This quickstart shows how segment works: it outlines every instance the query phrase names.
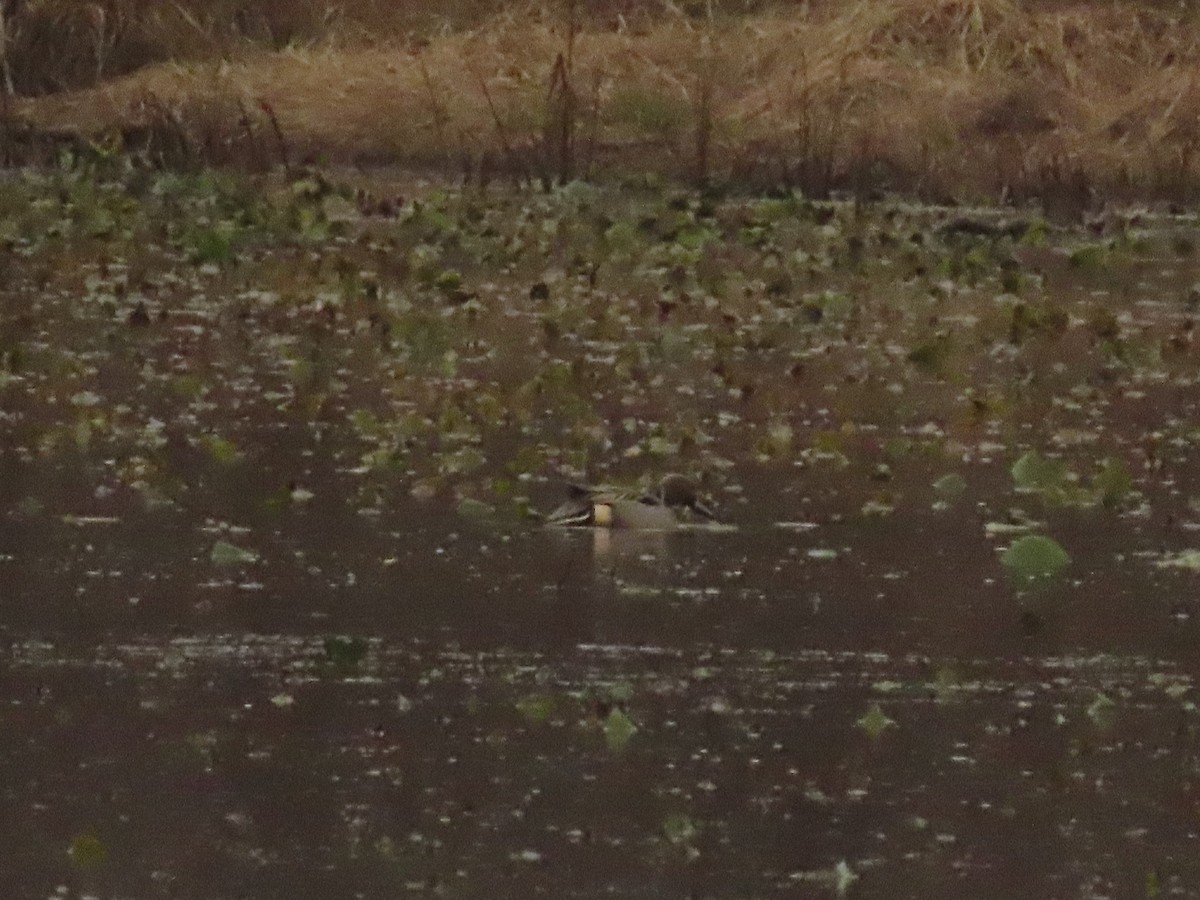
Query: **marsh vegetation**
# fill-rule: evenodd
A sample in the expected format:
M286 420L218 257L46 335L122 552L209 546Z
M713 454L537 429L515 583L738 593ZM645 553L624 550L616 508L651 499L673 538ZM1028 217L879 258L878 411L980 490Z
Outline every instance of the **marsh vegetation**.
M600 177L617 172L652 172L676 178L802 188L810 197L841 189L866 194L899 190L935 201L1042 200L1053 216L1068 219L1107 199L1190 199L1196 187L1198 20L1188 4L892 0L848 3L612 2L383 4L360 0L330 6L315 2L241 4L112 0L101 4L24 3L8 19L7 79L17 95L4 109L6 155L36 159L48 143L106 141L175 165L231 164L267 168L304 159L359 165L402 162L478 179Z

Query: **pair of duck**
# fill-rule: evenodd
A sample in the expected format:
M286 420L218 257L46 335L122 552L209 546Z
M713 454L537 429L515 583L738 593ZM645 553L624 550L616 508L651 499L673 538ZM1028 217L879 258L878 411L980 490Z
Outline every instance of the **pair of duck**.
M713 522L718 521L715 512L701 500L696 484L684 475L668 474L651 492L641 493L603 485L568 484L569 499L545 518L548 526L637 529L644 530L673 530L679 526L681 518Z

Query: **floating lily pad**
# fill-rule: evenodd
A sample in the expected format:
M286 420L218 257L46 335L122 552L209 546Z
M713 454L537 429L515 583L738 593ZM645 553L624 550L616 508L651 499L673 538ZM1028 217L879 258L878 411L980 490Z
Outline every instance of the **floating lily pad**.
M192 262L198 264L223 264L231 261L234 256L234 245L232 229L228 227L211 227L198 229L190 236L189 257Z
M940 478L933 483L933 490L938 501L946 505L954 504L962 496L966 489L966 481L959 473L950 473Z
M679 846L691 846L700 835L700 827L688 816L682 813L672 813L667 816L663 823L662 828L664 835L671 844Z
M896 726L896 722L887 716L878 704L873 704L869 710L855 723L872 739L878 738L887 728Z
M1115 724L1116 716L1116 705L1112 699L1102 692L1098 692L1086 711L1089 719L1099 728L1103 730L1108 730Z
M913 365L931 374L940 374L947 363L952 349L949 337L940 335L917 346L907 354L907 359Z
M1075 267L1083 269L1095 269L1103 266L1108 262L1109 251L1106 246L1099 244L1090 244L1079 247L1069 255L1070 264Z
M1132 490L1133 481L1128 469L1121 460L1113 458L1106 458L1103 462L1100 470L1093 479L1092 487L1098 502L1107 507L1112 507L1120 505Z
M1026 535L1013 542L1002 555L1001 562L1013 578L1020 581L1031 582L1053 578L1072 560L1062 546L1051 538L1041 535Z
M246 565L258 561L258 555L252 551L241 548L225 540L218 540L213 546L210 555L210 559L213 564L221 566Z
M1061 489L1066 482L1068 475L1067 464L1061 460L1049 459L1040 455L1037 451L1031 450L1020 457L1013 465L1009 471L1018 490L1031 491L1051 491Z
M528 721L532 723L543 723L554 713L557 704L553 696L545 694L531 694L521 698L516 702L515 706L519 714Z
M625 712L619 708L613 708L608 714L603 723L602 728L607 746L611 751L619 751L624 749L638 729Z
M239 456L238 448L231 440L215 434L204 435L201 441L214 461L224 464L228 464L237 460Z
M97 867L105 863L109 857L106 846L94 832L85 832L75 836L71 842L68 853L72 863L80 869L89 869Z
M330 636L323 641L323 648L327 661L340 668L352 668L358 665L365 657L368 645L366 640L360 637Z

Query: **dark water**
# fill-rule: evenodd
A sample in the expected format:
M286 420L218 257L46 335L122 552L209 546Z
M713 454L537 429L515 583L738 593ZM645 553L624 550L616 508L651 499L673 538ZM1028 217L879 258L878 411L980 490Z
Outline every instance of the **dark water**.
M148 522L5 528L3 762L6 878L14 896L49 896L59 885L98 896L432 896L709 897L836 894L839 882L851 896L1138 896L1149 882L1190 895L1195 875L1195 631L1179 579L1154 586L1143 571L1097 577L1063 589L1031 629L1006 586L981 577L989 547L950 548L962 521L882 526L870 537L848 528L638 536L517 530L500 536L407 510L401 522L359 524L311 510L315 521L273 528L259 564L213 579L207 561L187 562L188 541ZM326 634L363 636L367 652L357 664L340 668L323 646ZM621 750L609 747L603 725L615 706L638 728ZM103 862L73 866L67 851L84 834L103 842ZM873 708L892 722L873 738L863 722ZM851 548L830 561L806 555L816 544Z
M1052 343L984 340L946 370L922 371L903 361L938 316L993 316L998 302L983 289L963 308L924 307L928 285L908 285L918 312L886 314L891 281L859 288L864 334L832 333L805 318L796 344L767 342L747 312L725 364L660 361L667 380L620 364L622 334L638 352L658 347L648 325L574 322L581 336L538 325L524 298L458 321L449 335L405 308L388 312L399 344L378 339L371 310L253 293L289 269L332 280L334 264L287 245L249 270L211 270L105 293L126 265L81 249L71 265L10 260L0 373L0 891L3 897L769 897L1136 897L1200 895L1197 575L1181 555L1199 541L1195 365L1183 308L1157 299L1188 284L1191 271L1140 260L1106 288L1060 265L1045 277L1070 317ZM519 513L525 501L549 509L577 464L602 472L703 471L728 527L655 534L547 530ZM1131 493L1110 505L1055 501L1014 490L1010 467L1030 447L1068 461L1083 485L1099 457L1116 454L1132 472ZM998 561L1014 524L1053 535L1072 555L1062 578L1018 591ZM950 471L964 475L965 493L941 508L930 484ZM1115 324L1102 317L1111 288L1131 312ZM565 359L587 363L545 379L534 371ZM389 248L362 250L386 272ZM144 291L150 320L135 315L135 289ZM665 427L689 416L699 438ZM565 372L586 388L562 390Z

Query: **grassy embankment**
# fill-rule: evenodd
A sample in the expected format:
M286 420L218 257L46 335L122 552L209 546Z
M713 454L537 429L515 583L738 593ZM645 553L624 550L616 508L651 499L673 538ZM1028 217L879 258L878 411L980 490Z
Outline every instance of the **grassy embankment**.
M796 4L597 2L393 4L356 0L335 7L308 2L217 3L186 0L164 6L144 0L114 0L85 6L51 0L10 15L8 78L19 98L9 105L6 152L28 159L32 133L115 135L173 164L226 163L262 167L319 158L334 163L420 165L480 176L595 176L619 170L799 187L818 195L832 189L895 190L962 201L1042 196L1052 214L1075 215L1091 198L1191 198L1196 194L1200 118L1200 17L1163 4L992 0L874 0Z

